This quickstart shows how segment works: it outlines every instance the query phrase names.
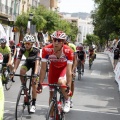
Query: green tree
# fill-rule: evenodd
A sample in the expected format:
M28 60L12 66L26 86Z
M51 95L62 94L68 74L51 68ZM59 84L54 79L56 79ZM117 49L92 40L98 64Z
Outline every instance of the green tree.
M47 9L43 6L39 6L39 7L34 9L30 8L32 9L27 13L23 13L17 17L16 23L15 23L17 27L18 27L20 31L26 31L28 21L29 17L29 13L33 13L33 18L31 23L36 25L36 29L38 32L43 31L44 33L48 32L48 34L50 34L54 31L57 30L61 30L65 32L66 32L67 35L71 36L72 40L76 40L75 39L77 35L78 29L76 25L74 25L74 24L62 19L58 14L58 13L55 12Z
M96 4L96 9L93 11L92 12L93 24L95 29L94 30L94 34L98 35L102 41L103 40L108 41L108 40L110 36L110 34L114 33L118 35L120 34L120 14L119 16L120 10L120 1L118 0L94 0Z

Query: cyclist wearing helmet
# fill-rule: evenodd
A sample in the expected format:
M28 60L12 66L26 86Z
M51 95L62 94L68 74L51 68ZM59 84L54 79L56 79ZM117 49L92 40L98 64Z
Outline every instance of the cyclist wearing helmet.
M32 106L30 110L30 112L33 112L34 113L36 108L35 106L37 94L36 91L36 85L34 84L36 81L37 76L39 68L40 54L39 49L35 47L33 47L33 43L35 42L34 37L31 35L27 35L23 38L24 46L26 47L21 47L19 51L17 61L16 59L15 65L13 71L13 73L15 73L20 63L22 56L24 55L26 58L25 62L21 67L20 71L20 75L25 75L28 70L32 69L32 73L33 77L32 82ZM20 77L21 81L22 83L23 81L23 77Z
M2 53L4 58L3 61L3 63L7 63L7 66L11 66L11 51L10 47L6 45L7 41L5 38L1 38L0 41L0 53Z
M12 62L11 51L10 47L6 45L7 41L5 38L1 38L0 41L0 53L2 53L3 57L3 63L8 63L5 65L2 65L4 68L6 65L9 66L11 71L12 69ZM2 76L2 80L5 80L5 78L6 77ZM12 82L14 82L13 79Z
M72 68L73 78L71 83L71 87L72 95L70 99L70 108L74 107L73 106L73 102L72 99L74 92L74 83L76 71L77 61L76 47L72 42L71 44L71 41L69 39L68 37L64 44L68 45L74 52L74 56Z
M41 84L43 81L45 77L46 71L46 66L48 59L50 63L49 72L48 81L51 85L52 84L56 83L62 85L68 85L70 89L71 87L72 76L72 72L73 56L73 50L69 47L66 45L64 45L64 41L66 40L66 34L64 32L60 31L55 31L51 36L53 42L50 44L44 47L42 51L42 60L40 74L40 83L38 87L38 91L39 93L42 92ZM65 113L70 111L70 99L66 92L65 93L65 88L61 88L63 92L63 94L65 98L65 105L63 109ZM53 91L51 86L50 91L50 96L49 100L50 102L53 96ZM69 93L71 92L70 90ZM52 120L52 118L50 119Z
M94 61L94 46L93 45L89 47L89 58L91 58L92 57Z
M15 63L15 62L17 55L16 44L15 46L14 40L10 40L9 42L9 46L11 49L12 57L14 65Z
M78 62L77 67L79 64L81 60L82 66L82 72L84 72L84 65L86 57L86 54L84 50L83 51L83 47L80 43L80 45L76 47L77 52Z

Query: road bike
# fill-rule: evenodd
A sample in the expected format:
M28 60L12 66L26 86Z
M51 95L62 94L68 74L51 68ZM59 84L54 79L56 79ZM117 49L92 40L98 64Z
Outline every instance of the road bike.
M49 107L47 111L46 118L46 120L49 120L49 118L51 114L52 113L53 113L54 119L55 120L65 120L65 112L63 110L64 105L65 101L64 97L60 88L62 87L67 88L68 88L68 87L64 85L52 84L42 83L42 85L46 85L50 87L50 86L54 88L53 98L52 99L50 103Z
M0 63L1 67L0 68L0 72L2 79L2 83L4 87L5 85L5 89L8 90L11 88L12 84L12 80L10 78L10 74L9 76L10 70L9 66L6 65L6 63Z
M24 81L21 86L19 91L16 104L15 113L15 119L18 120L22 120L23 114L24 116L25 109L27 106L27 110L30 115L30 109L32 101L31 96L31 89L32 75L24 75L16 74L13 76L19 76L24 78ZM29 82L27 85L27 81L29 80Z
M91 56L93 55L89 56L89 69L90 71L93 63L93 56Z
M83 74L82 69L82 65L81 60L79 60L77 68L78 76L78 80L81 80L81 78Z

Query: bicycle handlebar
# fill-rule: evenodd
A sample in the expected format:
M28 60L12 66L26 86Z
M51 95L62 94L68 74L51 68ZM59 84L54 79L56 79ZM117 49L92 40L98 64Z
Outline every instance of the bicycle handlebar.
M25 77L31 77L33 76L29 75L24 74L26 75L14 74L14 76L18 76Z
M63 85L53 84L45 83L40 84L44 86L48 86L59 87L68 88L68 86L67 85Z
M5 65L8 63L2 63L4 62L0 63L0 64Z

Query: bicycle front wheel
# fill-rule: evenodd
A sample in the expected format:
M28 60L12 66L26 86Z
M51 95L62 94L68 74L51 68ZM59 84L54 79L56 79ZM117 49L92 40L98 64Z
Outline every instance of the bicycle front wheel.
M93 61L91 57L89 60L89 69L91 69L92 63Z
M22 118L24 114L25 105L24 102L24 90L21 86L21 88L18 95L16 104L15 113L15 119L18 120L22 120Z
M55 102L53 101L51 101L50 105L47 111L46 118L46 120L49 120L49 118L51 115L51 113L53 117L54 115L54 120L56 120L57 116L57 108L55 106Z
M12 80L10 78L9 80L9 75L6 79L5 87L7 91L8 90L11 88L12 84Z
M81 66L79 66L78 69L78 80L81 80Z

